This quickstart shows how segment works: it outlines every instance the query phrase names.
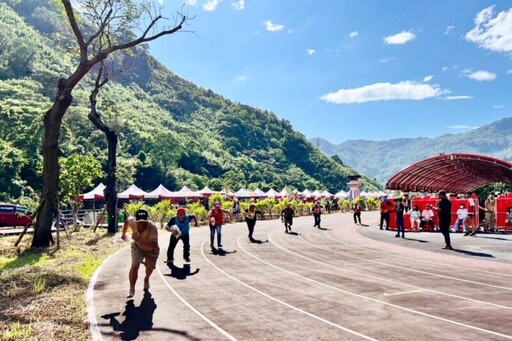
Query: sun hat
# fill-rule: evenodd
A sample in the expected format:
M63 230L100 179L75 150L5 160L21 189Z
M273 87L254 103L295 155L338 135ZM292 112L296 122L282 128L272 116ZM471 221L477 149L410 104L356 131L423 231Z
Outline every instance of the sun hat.
M137 222L140 221L147 221L148 219L148 212L146 210L140 209L136 211L135 218Z

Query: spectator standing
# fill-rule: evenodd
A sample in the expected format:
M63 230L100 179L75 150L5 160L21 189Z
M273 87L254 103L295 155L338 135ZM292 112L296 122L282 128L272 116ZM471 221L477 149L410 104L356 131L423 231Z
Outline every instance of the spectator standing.
M388 200L387 196L384 196L380 204L380 230L383 230L383 223L386 222L386 230L389 230L389 206L391 206L391 204Z
M222 248L221 238L223 219L224 213L230 217L230 220L234 220L232 214L228 211L221 208L221 204L217 201L214 205L214 209L210 210L207 216L209 222L210 232L210 246L213 250L214 244L215 233L217 233L217 244L218 248Z
M484 204L485 212L485 230L494 233L495 229L495 193L491 192L487 199L486 199Z
M400 232L401 234L402 238L405 238L405 229L404 218L405 206L402 202L402 198L397 198L396 201L397 202L395 206L396 217L397 229L397 233L394 237L400 237Z
M195 226L198 226L198 222L195 215L186 215L186 209L181 207L177 209L177 215L172 217L167 224L165 229L170 232L173 232L172 226L177 226L181 235L173 233L171 233L169 245L167 251L167 264L173 263L174 259L174 250L179 240L182 240L183 244L183 257L186 262L190 262L190 240L189 236L190 226L190 222L193 221L195 222Z
M145 265L146 269L144 281L144 291L150 288L149 280L152 273L156 266L156 262L159 254L158 237L158 230L155 224L148 220L148 211L140 209L136 212L135 217L129 217L124 223L121 234L121 239L126 241L126 233L129 227L132 233L131 256L131 266L129 272L129 293L127 298L133 297L135 292L135 285L138 278L138 272L141 262Z
M440 191L438 195L440 200L437 206L438 211L439 223L440 230L444 237L445 241L445 245L444 249L453 250L450 240L450 233L449 228L450 230L451 216L451 207L452 205L449 199L448 199L445 191Z

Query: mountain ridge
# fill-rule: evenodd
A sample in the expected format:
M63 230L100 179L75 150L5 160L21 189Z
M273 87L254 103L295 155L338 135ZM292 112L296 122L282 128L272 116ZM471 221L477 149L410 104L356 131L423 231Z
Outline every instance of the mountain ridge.
M434 138L421 137L413 138L396 138L388 140L378 141L360 139L356 140L348 140L335 145L324 139L317 137L310 139L310 142L328 156L337 155L344 164L359 172L384 183L393 175L400 170L418 161L444 153L465 153L486 155L512 162L512 117L507 117L474 129L467 133L453 134L447 134Z

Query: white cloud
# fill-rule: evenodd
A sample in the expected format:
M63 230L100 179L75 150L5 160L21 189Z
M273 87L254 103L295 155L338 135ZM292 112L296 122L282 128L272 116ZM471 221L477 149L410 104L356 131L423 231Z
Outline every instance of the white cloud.
M350 33L349 36L350 38L354 38L359 35L358 31L354 31Z
M308 49L306 50L308 55L310 56L314 54L315 52L315 50L313 49Z
M245 7L245 0L239 0L236 2L231 3L231 7L235 9L236 10L243 10Z
M493 108L496 109L500 109L504 108L504 105L502 104L498 105L494 105Z
M481 70L473 72L467 69L462 72L469 78L478 81L491 81L493 80L497 77L495 73L490 72L483 70Z
M201 6L204 11L210 12L215 11L220 1L221 0L209 0Z
M385 37L383 38L386 44L393 45L404 44L415 39L415 35L413 33L409 32L402 31L402 32L392 36Z
M290 29L289 30L288 28L287 33L292 34L294 33L294 30Z
M264 22L266 29L271 32L280 31L284 28L284 25L276 24L272 23L271 20L268 20Z
M438 96L442 94L444 91L437 86L408 81L403 81L395 84L387 83L376 83L358 88L348 89L343 89L320 96L320 99L327 102L337 104L360 103L375 101L394 100L422 100Z
M480 47L486 49L496 52L504 52L508 53L512 52L512 7L506 11L499 12L494 18L494 6L491 6L482 10L476 15L474 20L475 26L471 31L467 32L465 36L466 40L475 43Z
M474 127L471 127L467 125L449 125L451 126L446 126L446 128L451 129L457 130L461 130L474 129Z
M389 58L383 58L378 61L381 63L387 63L393 61L397 60L395 59L397 58L391 57Z
M443 99L448 100L461 100L472 99L473 97L474 96L460 95L458 96L448 96Z
M512 74L512 69L511 69L506 72L508 74Z
M450 26L447 26L445 31L444 33L445 35L449 35L453 30L456 27L452 25L448 25Z
M432 75L428 75L423 78L423 82L428 82L432 80L434 76Z
M233 79L233 83L242 83L246 81L247 79L245 75L240 75L238 76Z
M191 6L195 6L197 2L197 0L185 0L185 4Z

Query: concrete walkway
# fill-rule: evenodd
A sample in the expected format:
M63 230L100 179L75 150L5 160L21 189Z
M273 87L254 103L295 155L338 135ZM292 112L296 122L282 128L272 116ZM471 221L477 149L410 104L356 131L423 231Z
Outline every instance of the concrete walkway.
M247 227L243 222L223 226L223 251L212 252L209 247L208 227L193 228L191 232L191 263L184 263L181 257L182 243L178 244L175 254L175 265L170 268L164 263L169 235L164 231L160 232L161 257L151 280L151 289L145 293L142 289L143 266L140 271L135 298L127 300L130 257L129 248L124 248L105 261L94 276L87 295L92 338L98 340L359 340L511 340L512 302L512 236L499 234L464 237L460 234L452 234L453 251L442 250L445 241L440 233L407 233L405 239L395 237L393 231L380 231L377 226L378 212L363 212L362 220L370 226L354 226L351 213L338 213L322 216L322 229L313 228L313 217L295 219L293 229L301 234L286 234L279 220L257 222L254 236L258 241L252 244L247 237Z

